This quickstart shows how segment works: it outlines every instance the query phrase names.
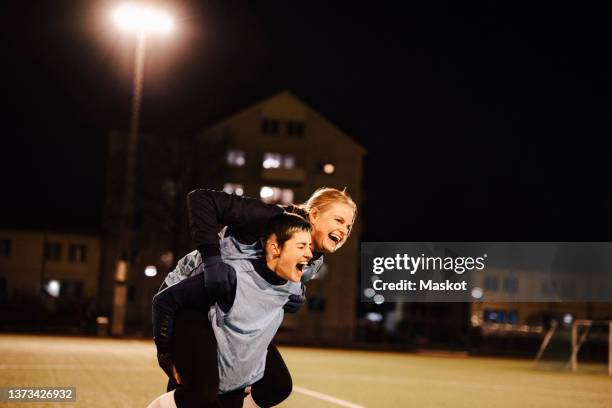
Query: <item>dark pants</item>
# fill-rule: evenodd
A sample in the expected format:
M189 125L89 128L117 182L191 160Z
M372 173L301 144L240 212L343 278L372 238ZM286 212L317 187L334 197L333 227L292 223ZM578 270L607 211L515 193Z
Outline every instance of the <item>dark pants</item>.
M222 395L218 395L219 382L217 356L217 343L210 323L206 314L199 310L185 309L180 312L175 319L172 349L172 358L182 383L178 385L171 379L168 384L168 391L175 389L175 400L179 408L208 407L241 408L244 396L244 390L240 389ZM264 377L252 385L251 390L254 401L261 407L270 407L278 404L287 398L292 390L292 382L290 374L276 346L271 343L268 348Z

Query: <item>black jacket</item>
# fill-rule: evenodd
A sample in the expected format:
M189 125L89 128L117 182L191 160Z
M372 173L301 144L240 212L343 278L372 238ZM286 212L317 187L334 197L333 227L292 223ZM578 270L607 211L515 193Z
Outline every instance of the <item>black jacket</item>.
M286 210L278 205L266 204L256 199L238 196L206 189L197 189L188 194L188 207L190 226L193 242L202 255L202 259L220 255L218 234L224 226L228 226L226 233L233 236L241 243L248 244L256 242L264 225L271 218L282 213Z

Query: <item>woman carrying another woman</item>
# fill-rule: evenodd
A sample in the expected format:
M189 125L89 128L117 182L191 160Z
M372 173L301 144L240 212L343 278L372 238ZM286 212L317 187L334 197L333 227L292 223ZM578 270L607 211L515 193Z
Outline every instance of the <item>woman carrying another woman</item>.
M219 262L206 262L220 257L225 260L254 259L262 256L262 248L258 241L263 228L270 219L284 212L296 213L307 219L313 227L312 238L314 257L303 271L302 282L306 282L314 277L323 263L323 253L333 253L345 243L351 231L356 214L356 205L346 192L331 188L321 188L314 192L306 202L300 205L282 207L257 200L204 189L195 190L188 195L188 203L192 238L197 249L180 260L175 269L167 276L161 289L175 284L189 277L203 273L205 281L209 276L211 288L215 283L213 278L223 272L214 270L225 266ZM291 376L275 345L271 342L267 352L264 376L251 387L251 393L245 400L245 406L255 406L264 407L276 405L288 397L292 388ZM177 387L173 374L173 365L171 351L174 324L163 316L154 316L156 329L155 340L158 350L158 362L169 377L168 392ZM291 295L284 311L296 312L304 301L304 295Z

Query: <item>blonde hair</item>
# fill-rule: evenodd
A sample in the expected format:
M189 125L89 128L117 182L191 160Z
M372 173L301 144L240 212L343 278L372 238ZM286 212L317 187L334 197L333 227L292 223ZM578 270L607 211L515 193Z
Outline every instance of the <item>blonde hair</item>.
M328 187L321 187L312 194L306 202L305 202L297 206L309 214L313 208L317 208L319 211L323 211L332 204L339 202L350 206L356 215L357 207L354 201L346 191L346 188L341 191L337 189Z
M353 218L350 225L354 224L357 213L357 205L346 191L346 188L340 190L328 187L321 187L312 194L306 202L293 206L299 210L295 212L305 217L308 221L308 215L313 208L315 208L319 211L324 211L331 205L335 203L341 203L347 205L353 209Z

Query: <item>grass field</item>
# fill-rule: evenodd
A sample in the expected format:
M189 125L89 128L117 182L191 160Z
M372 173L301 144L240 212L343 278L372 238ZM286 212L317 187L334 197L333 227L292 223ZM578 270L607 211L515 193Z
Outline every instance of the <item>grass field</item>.
M296 348L280 348L293 377L295 389L292 395L282 406L287 408L348 407L524 407L612 407L612 378L600 373L592 373L587 365L582 372L574 374L556 371L532 369L529 361L521 360L460 357L438 357L412 354L346 351ZM157 366L153 343L148 341L42 336L0 335L0 387L17 386L72 386L77 388L77 403L0 403L0 407L85 407L89 408L144 407L165 389L165 376Z

